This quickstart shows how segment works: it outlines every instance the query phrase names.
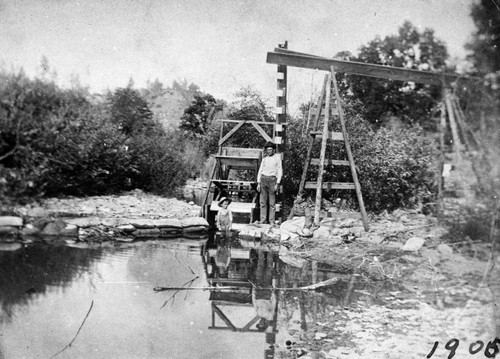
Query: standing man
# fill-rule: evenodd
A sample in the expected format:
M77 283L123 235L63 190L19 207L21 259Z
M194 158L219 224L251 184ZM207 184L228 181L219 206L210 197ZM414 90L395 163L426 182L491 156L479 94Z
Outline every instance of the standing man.
M276 145L271 142L267 142L264 147L265 156L262 161L257 176L257 191L260 192L260 223L262 224L266 223L267 212L268 208L268 201L269 203L269 223L274 226L275 222L275 205L276 193L282 177L282 168L281 157L275 154Z

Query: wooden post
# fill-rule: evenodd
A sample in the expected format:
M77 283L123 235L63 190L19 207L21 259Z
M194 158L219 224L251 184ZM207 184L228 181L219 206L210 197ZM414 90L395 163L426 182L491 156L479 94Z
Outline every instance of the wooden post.
M460 163L462 158L460 153L462 146L460 139L459 134L454 115L453 109L451 103L450 96L447 90L445 88L445 101L448 115L449 119L450 125L453 141L453 146L458 163Z
M298 192L299 196L303 192L305 184L308 168L310 163L312 150L315 139L314 137L308 135L308 146L303 170ZM314 120L313 121L312 131L317 131L318 122L321 115L322 109L322 105L324 101L325 97L326 88L329 76L330 75L325 75L325 76L321 93L318 99L317 108Z
M281 156L283 172L285 174L284 158L286 142L286 133L287 111L287 65L278 65L277 68L278 75L277 82L277 89L278 93L276 105L276 119L274 129L274 142L277 146L277 151ZM283 187L282 184L278 190L276 205L276 219L281 223L283 220L284 207L283 209ZM287 49L288 45L287 41L283 44L279 44L279 48Z
M440 156L438 162L438 171L437 175L438 189L437 202L439 215L442 215L444 212L444 205L443 194L444 188L443 171L445 160L445 143L446 121L446 107L444 102L445 100L444 98L445 94L443 90L442 100L440 104L441 111L440 116L440 122L438 127L439 135L439 140Z
M328 84L326 89L325 108L323 131L322 130L323 135L321 147L319 167L318 168L318 174L316 190L316 201L314 217L314 221L315 225L319 225L320 220L320 216L322 197L322 186L324 167L328 135L328 126L330 114L331 88L331 81L332 83L331 75L328 75Z
M351 173L353 180L360 210L362 217L363 226L366 232L369 230L367 214L366 213L360 185L358 178L353 156L351 150L347 132L343 110L341 105L337 82L334 69L332 65L331 70L332 81L333 81L336 98L338 111L341 124L341 127L344 139L346 151L350 166Z

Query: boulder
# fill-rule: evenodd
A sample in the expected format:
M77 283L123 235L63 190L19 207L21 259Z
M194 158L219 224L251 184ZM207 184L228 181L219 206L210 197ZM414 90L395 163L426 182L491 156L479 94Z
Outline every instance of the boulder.
M1 226L0 229L0 235L5 235L16 234L19 232L19 228L18 227L10 226Z
M84 217L80 218L77 218L65 219L66 224L71 224L77 226L81 228L95 227L101 225L101 219L97 217Z
M201 232L205 232L207 231L207 227L205 226L190 226L188 227L184 227L182 231L184 232L182 233L192 233Z
M20 249L24 247L23 246L22 244L18 242L10 243L4 243L0 242L0 251L15 251Z
M3 226L10 227L21 227L23 224L23 220L21 217L11 216L0 216L0 227L5 227Z
M313 239L326 239L330 236L329 229L328 227L320 227L315 230L313 235Z
M161 228L176 228L181 229L183 226L180 220L178 219L157 219L155 222L156 227Z
M449 245L442 243L437 246L438 253L439 252L443 258L448 258L452 256L453 254L453 250Z
M125 218L103 218L99 221L101 221L101 224L107 227L118 227L120 226L129 224L129 220Z
M295 238L298 238L300 232L303 228L305 223L305 217L294 217L290 220L288 220L282 223L280 227L282 238L287 237L291 240Z
M182 228L194 227L205 226L203 227L208 227L208 223L204 218L200 217L192 217L188 218L185 218L180 220L181 222Z
M420 237L412 237L407 240L402 249L404 251L413 251L413 252L417 251L421 249L425 242L425 239L424 239Z
M129 224L125 224L118 226L117 229L122 231L125 232L129 233L135 231L136 229L133 225Z
M36 235L40 233L40 229L31 224L28 224L22 229L21 234L23 236L29 236Z
M78 236L78 227L75 225L71 224L67 224L66 227L61 230L60 233L63 236Z
M152 229L156 228L155 221L151 219L145 218L137 218L135 219L130 219L129 222L132 225L136 228L141 229Z
M66 228L67 224L66 222L60 219L58 219L54 221L49 223L45 226L41 232L41 235L50 236L55 236L62 235L62 231Z

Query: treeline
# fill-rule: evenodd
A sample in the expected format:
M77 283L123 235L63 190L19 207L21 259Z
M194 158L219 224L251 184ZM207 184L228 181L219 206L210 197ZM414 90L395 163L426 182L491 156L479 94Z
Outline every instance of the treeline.
M198 164L190 160L199 156L191 152L196 151L180 133L168 132L154 117L145 100L132 87L120 88L103 96L92 96L84 89L62 89L53 82L45 79L30 79L21 72L17 74L2 72L0 76L0 197L2 201L30 199L42 196L110 194L137 188L160 194L171 194L175 187L182 184Z

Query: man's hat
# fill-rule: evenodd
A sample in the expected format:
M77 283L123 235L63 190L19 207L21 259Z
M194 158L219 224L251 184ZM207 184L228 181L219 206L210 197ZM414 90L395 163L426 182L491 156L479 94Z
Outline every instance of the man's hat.
M231 199L226 197L222 197L219 201L218 204L219 208L220 206L221 208L224 201L228 201L228 206L232 201Z
M272 147L270 148L276 149L276 144L272 142L268 141L265 145L264 148L267 148Z

